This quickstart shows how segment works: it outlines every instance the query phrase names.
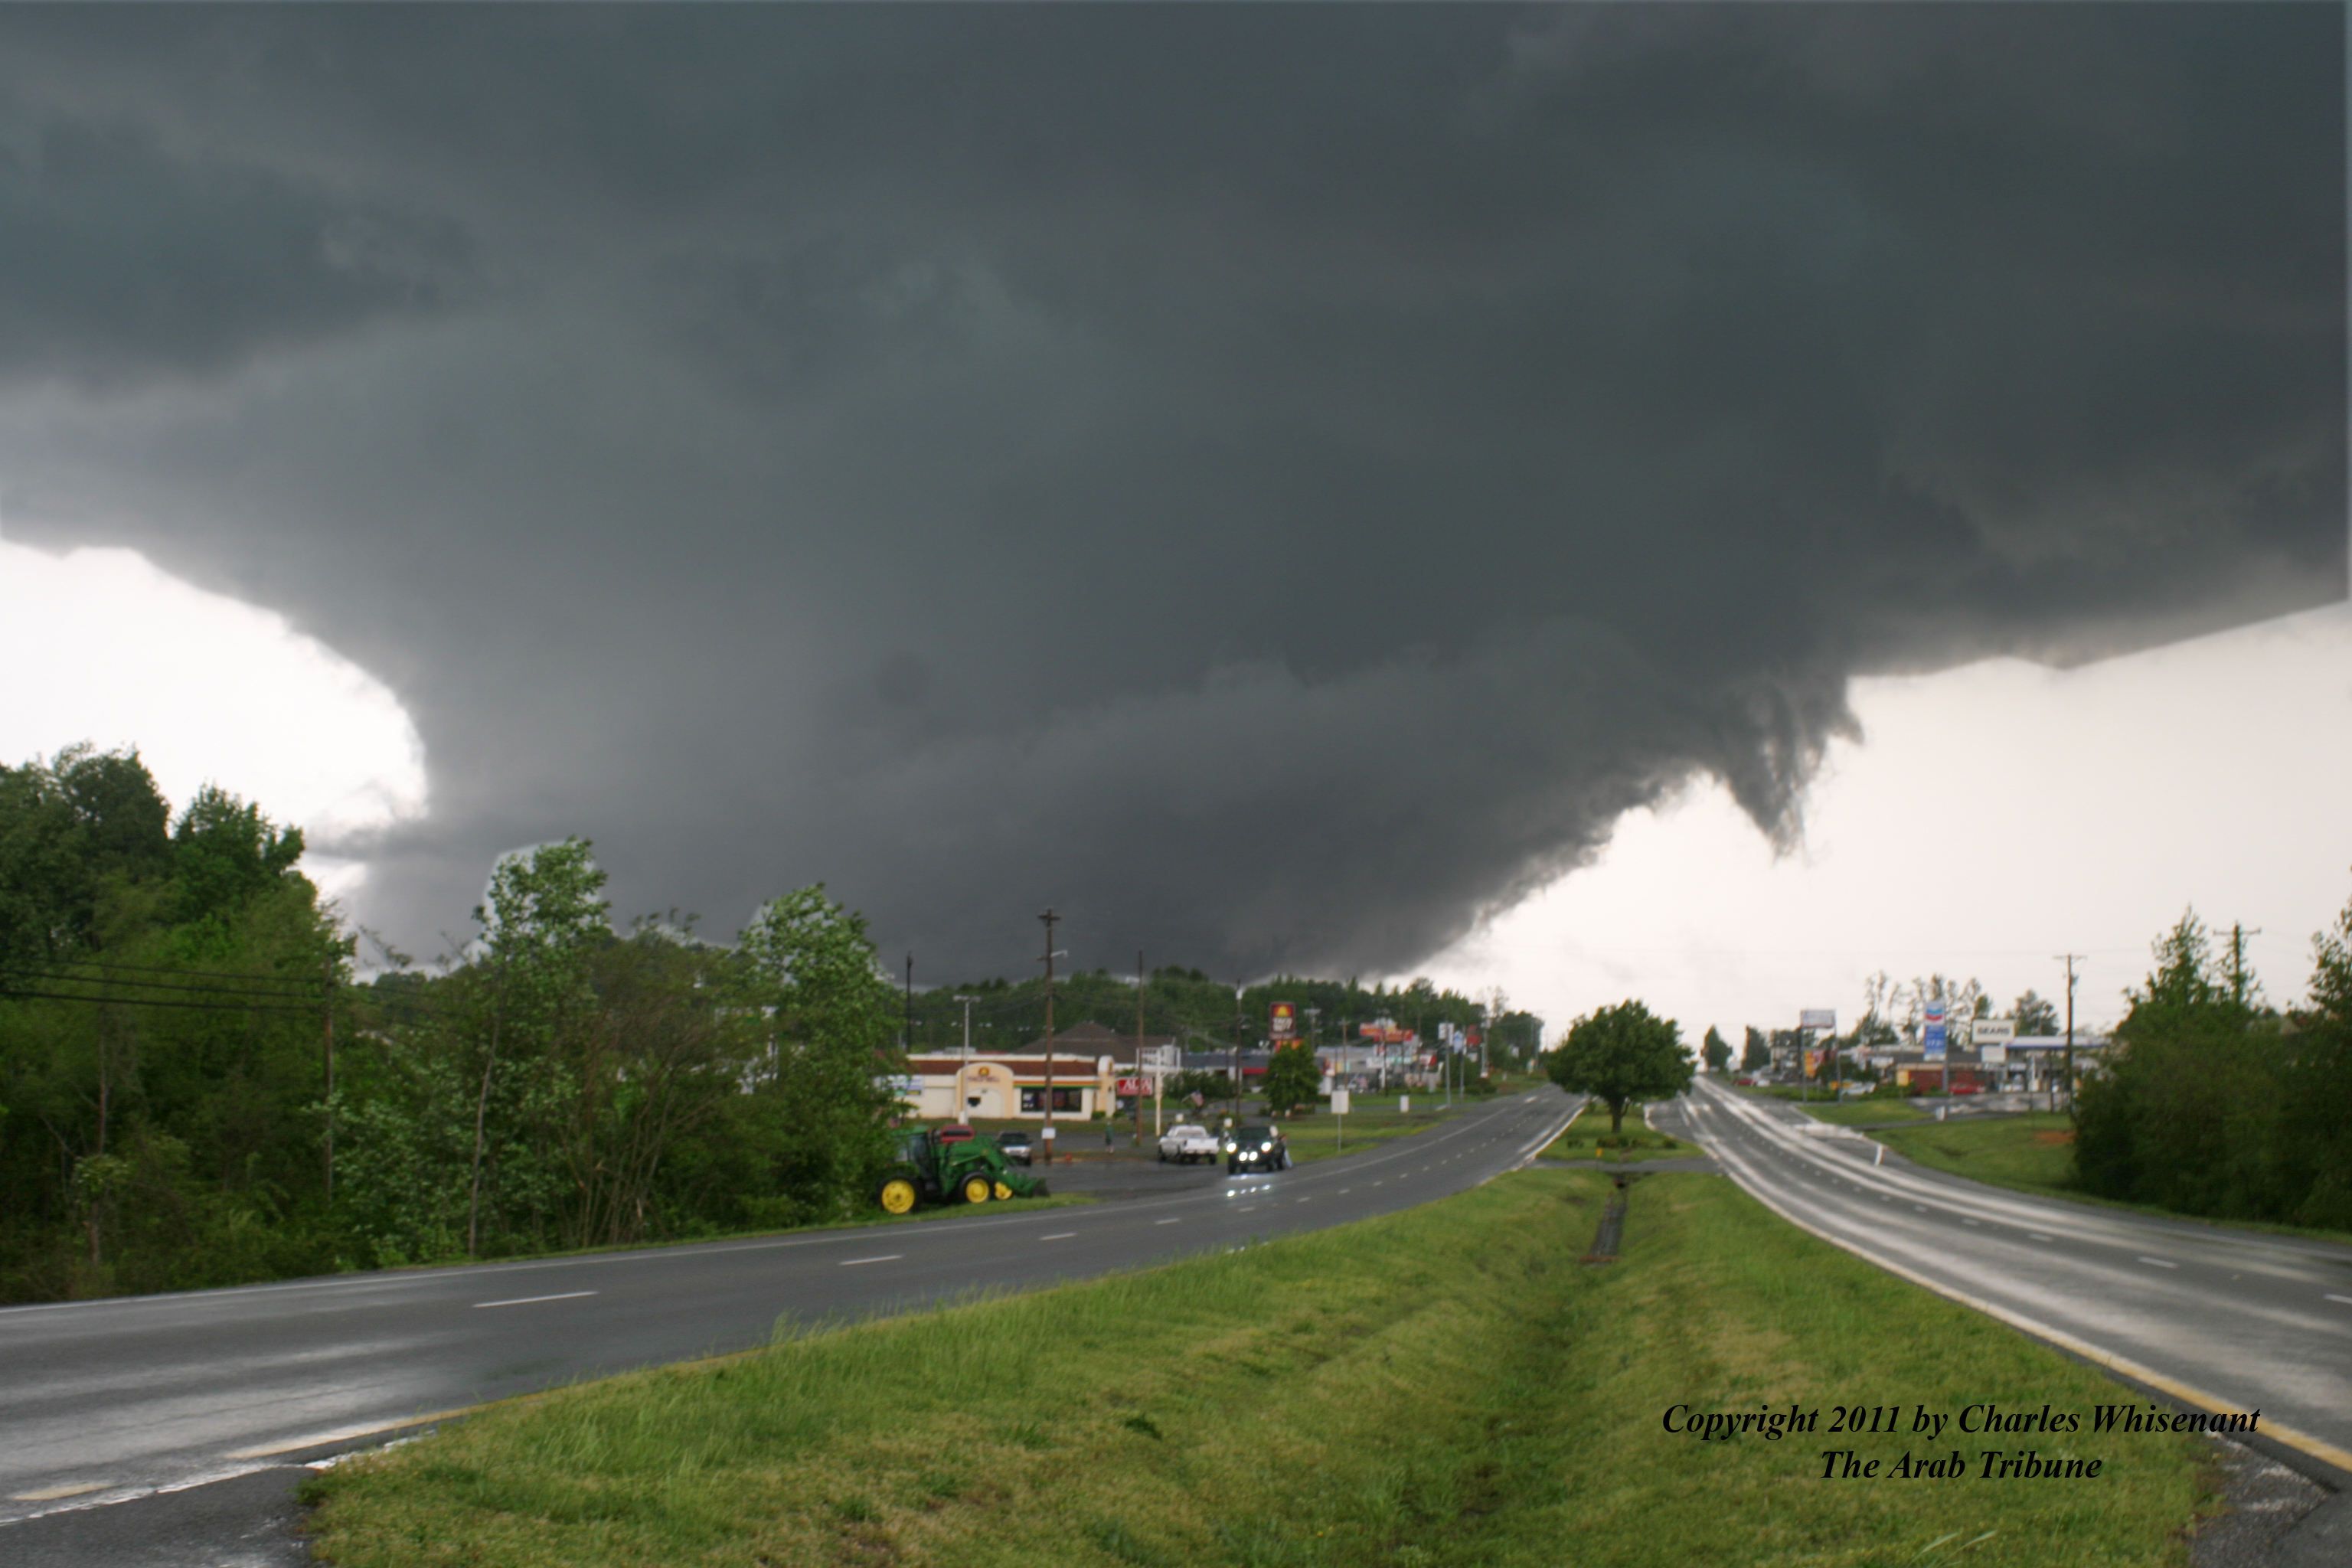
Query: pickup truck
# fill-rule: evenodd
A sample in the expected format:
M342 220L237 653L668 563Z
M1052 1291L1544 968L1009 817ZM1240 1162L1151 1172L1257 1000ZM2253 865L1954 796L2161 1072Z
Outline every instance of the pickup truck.
M1159 1142L1159 1157L1161 1162L1192 1163L1197 1160L1214 1162L1223 1152L1218 1138L1206 1128L1196 1124L1180 1124L1170 1129Z

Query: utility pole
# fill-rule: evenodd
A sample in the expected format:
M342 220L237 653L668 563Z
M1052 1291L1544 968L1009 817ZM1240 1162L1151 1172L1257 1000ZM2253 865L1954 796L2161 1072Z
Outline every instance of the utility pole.
M1142 1062L1145 1024L1145 987L1146 976L1143 950L1139 949L1137 969L1137 994L1138 1016L1135 1062L1135 1081L1136 1093L1133 1098L1133 1125L1135 1144L1139 1149L1141 1144L1140 1121L1142 1091L1144 1080Z
M958 1076L956 1121L968 1123L970 1119L968 1079L971 1044L971 1008L976 998L969 995L957 995L952 999L962 1005L963 1015L961 1067Z
M1245 1017L1243 1008L1244 984L1237 984L1235 990L1234 1042L1232 1083L1232 1124L1237 1128L1241 1121L1242 1044Z
M2074 1107L2075 1089L2075 1074L2074 1052L2074 998L2076 984L2075 963L2085 960L2086 955L2067 954L2057 955L2065 964L2066 1005L2064 1062L2065 1089L2070 1113Z
M2248 994L2251 988L2251 979L2245 960L2245 938L2253 934L2261 934L2263 928L2245 928L2233 922L2230 948L2230 973L2233 1001L2241 1007L2246 1006Z
M1045 1023L1045 1055L1043 1127L1041 1132L1047 1165L1051 1166L1054 1151L1055 1128L1053 1119L1054 1080L1053 1077L1055 981L1054 960L1057 955L1054 946L1054 928L1059 918L1050 907L1039 918L1045 928L1045 950L1044 957L1046 986Z
M911 1055L913 1050L912 1029L911 980L914 964L913 955L909 952L905 959L904 1013L905 1016L902 1049L907 1054Z

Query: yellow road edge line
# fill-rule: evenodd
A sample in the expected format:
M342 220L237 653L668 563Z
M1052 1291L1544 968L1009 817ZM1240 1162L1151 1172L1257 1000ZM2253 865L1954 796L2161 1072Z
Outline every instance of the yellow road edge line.
M1914 1271L1801 1220L1743 1182L1742 1189L1789 1223L1827 1243L1863 1258L1904 1279L2068 1351L2105 1368L2138 1381L2212 1414L2234 1414L2242 1407L2061 1331ZM2346 1472L2352 1472L2352 1452L2297 1429L2275 1423L2263 1434Z
M9 1500L33 1502L58 1500L104 1490L114 1483L109 1482L92 1482L56 1487L11 1495Z
M488 1408L488 1405L477 1405L394 1419L363 1426L341 1428L278 1443L227 1452L225 1458L239 1460L262 1458L376 1435L394 1430L457 1418Z

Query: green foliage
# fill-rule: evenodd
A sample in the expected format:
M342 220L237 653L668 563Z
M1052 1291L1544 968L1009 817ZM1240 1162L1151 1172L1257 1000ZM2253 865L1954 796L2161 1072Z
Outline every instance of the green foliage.
M1209 978L1195 969L1164 967L1150 973L1142 994L1144 1033L1180 1039L1189 1050L1231 1049L1238 1038L1253 1050L1267 1043L1271 1004L1284 1000L1296 1005L1301 1028L1313 1027L1315 1045L1355 1038L1357 1026L1385 1016L1429 1039L1441 1024L1478 1026L1487 1018L1487 1005L1419 978L1400 988L1289 976L1247 985L1237 999L1234 983ZM963 1014L958 994L976 997L971 1012L975 1050L1009 1051L1026 1047L1043 1035L1045 991L1042 976L1016 983L1001 978L940 985L913 996L914 1048L921 1052L944 1051L961 1043ZM1126 1037L1137 1030L1139 996L1133 974L1096 970L1058 976L1054 1020L1058 1030L1090 1021ZM1509 1012L1486 1022L1491 1038L1514 1050L1533 1048L1543 1021L1524 1012Z
M1303 1040L1275 1051L1261 1084L1267 1110L1273 1115L1286 1115L1301 1108L1312 1106L1319 1097L1320 1075L1313 1050Z
M0 1219L0 1298L15 1300L214 1285L333 1267L340 1240L322 1197L323 1028L329 997L346 977L348 946L294 865L301 838L216 788L203 791L176 822L136 754L77 748L0 773L0 1171L12 1202Z
M1744 1072L1756 1072L1770 1067L1770 1041L1765 1033L1753 1026L1745 1027L1745 1039L1740 1059L1740 1069Z
M880 1077L896 1068L897 1006L857 917L810 889L769 904L733 949L698 941L688 921L639 921L625 937L613 931L591 845L571 838L504 858L491 870L474 942L428 973L404 970L352 985L350 942L296 868L303 840L250 804L207 787L175 819L135 755L78 749L0 773L0 1169L14 1201L0 1220L0 1300L229 1284L292 1274L613 1243L846 1217L864 1208L894 1107Z
M2333 932L2316 936L2311 1010L2289 1018L2264 1005L2236 940L2221 954L2193 910L2154 944L2154 969L2128 995L2132 1004L2105 1070L2084 1082L2076 1105L2075 1175L2082 1187L2095 1195L2216 1218L2283 1222L2333 1228L2352 1227L2352 1048L2347 1048L2347 936L2352 936L2352 906Z
M1561 1046L1549 1055L1545 1067L1549 1076L1569 1092L1591 1094L1609 1106L1613 1134L1621 1131L1624 1109L1629 1103L1672 1097L1690 1088L1694 1066L1682 1047L1678 1027L1673 1020L1656 1018L1640 1001L1629 1000L1575 1021Z
M2058 1008L2051 1002L2039 996L2035 991L2028 989L2011 1005L2017 1035L2023 1037L2047 1036L2058 1033L2063 1026Z
M1725 1070L1730 1059L1731 1048L1717 1028L1710 1026L1704 1039L1702 1055L1706 1069L1711 1072L1719 1073Z

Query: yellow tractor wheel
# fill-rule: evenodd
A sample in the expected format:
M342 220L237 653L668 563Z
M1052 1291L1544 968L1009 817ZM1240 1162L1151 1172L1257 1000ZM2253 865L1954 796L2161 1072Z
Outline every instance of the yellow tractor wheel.
M999 1201L1007 1200L1014 1196L1013 1189L1005 1183L1000 1181L994 1184L994 1195Z
M895 1215L909 1213L917 1205L919 1194L914 1183L906 1177L892 1177L882 1184L877 1195L879 1203L886 1212Z
M980 1174L975 1174L966 1178L961 1186L962 1195L968 1204L976 1205L985 1203L992 1196L992 1184L989 1177Z

